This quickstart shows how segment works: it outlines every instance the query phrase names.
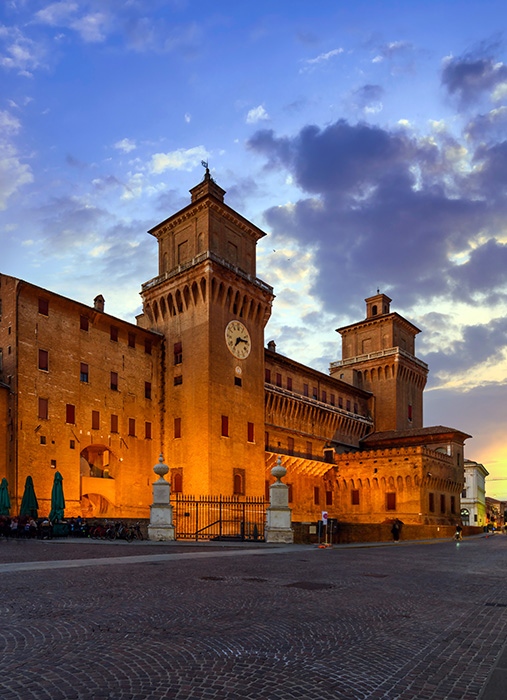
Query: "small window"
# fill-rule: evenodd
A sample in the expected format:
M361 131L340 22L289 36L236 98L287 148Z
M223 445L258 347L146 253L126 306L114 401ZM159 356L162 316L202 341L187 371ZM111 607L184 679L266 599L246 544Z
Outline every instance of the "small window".
M282 377L281 373L276 373L276 386L278 387L282 387Z
M312 393L313 399L318 400L318 389L317 387L313 387L313 389Z
M455 496L450 496L450 508L451 514L455 515L456 513L456 501Z
M321 393L321 400L323 403L327 403L327 393L324 389Z
M128 332L128 347L135 348L136 346L136 333L132 332Z
M118 433L118 415L112 414L111 415L111 433Z
M386 493L386 509L390 511L392 511L396 510L396 493L394 492L390 492Z
M110 339L115 342L118 342L119 335L119 331L118 327L111 325L110 328Z
M66 423L71 424L75 424L75 406L71 404L66 404Z
M326 505L327 506L331 506L333 503L333 492L331 491L326 491L325 497Z
M147 399L151 399L152 397L152 387L151 382L145 382L145 398Z
M338 399L338 406L341 410L343 407L343 398L340 396Z
M309 385L307 384L303 384L303 395L306 397L310 396L309 395Z
M242 378L235 376L234 381L234 385L240 387L242 386Z
M100 412L93 409L92 414L92 429L95 430L99 430L100 428Z
M56 469L57 465L57 463L56 459L51 459L50 461L50 465L52 469Z
M431 512L435 512L435 502L434 493L429 493L429 511Z
M221 436L225 437L229 437L229 421L228 416L221 415Z
M346 405L346 410L349 411L351 410L351 401L348 399L347 398Z
M235 468L233 474L233 491L234 495L244 495L245 491L245 470L243 469Z
M118 373L112 371L110 374L110 386L111 390L116 391L118 391Z
M38 368L41 370L48 371L49 369L49 355L48 351L39 349L38 354Z
M354 414L358 414L358 404L356 403L354 403Z
M410 403L408 406L408 420L411 421L413 420L413 415L412 406Z
M173 493L183 493L183 473L179 470L175 470L172 480L172 489Z
M182 363L182 342L178 342L174 344L173 353L174 351L174 364L177 365Z
M330 396L330 404L333 406L335 406L335 396L336 395L332 394Z
M152 342L150 339L146 338L144 342L144 345L145 353L151 355L152 353Z
M443 515L446 511L446 498L445 494L441 494L440 497L440 511Z
M351 505L359 505L360 503L360 493L358 489L354 489L352 490L351 491Z
M462 491L461 496L463 498L467 498L467 490L465 487Z
M152 439L152 423L147 421L145 423L145 439Z
M47 444L46 440L46 436L42 435L40 437L40 443L41 445L45 445Z
M69 445L70 449L74 450L75 448L75 440L70 440L70 441Z
M292 391L293 389L293 381L292 377L287 377L286 383L287 389L287 390Z
M80 363L80 381L83 382L87 383L89 380L89 368L88 364L84 363Z
M39 298L38 301L38 313L42 315L48 316L49 312L49 300L44 298Z
M320 505L320 489L317 485L315 488L314 486L314 504L316 505Z
M89 331L89 320L87 316L81 315L80 318L80 330L85 331Z
M134 418L129 418L128 421L128 435L134 437L136 436L136 422Z
M181 417L177 417L175 418L174 419L174 438L181 438L182 433L181 430Z
M183 381L183 377L182 375L178 375L174 377L174 386L181 385Z
M253 443L254 441L254 423L252 422L248 422L247 425L247 441Z
M38 401L38 418L47 420L49 416L48 415L48 406L49 402L47 398L40 398L39 396Z
M267 383L271 383L271 370L267 368L265 370L265 382Z

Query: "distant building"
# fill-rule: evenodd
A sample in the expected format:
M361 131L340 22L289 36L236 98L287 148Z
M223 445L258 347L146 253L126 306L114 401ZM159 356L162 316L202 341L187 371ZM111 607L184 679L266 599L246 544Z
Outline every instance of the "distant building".
M285 357L271 340L265 348L264 333L274 297L272 287L256 277L256 243L266 234L223 202L225 193L206 172L204 180L191 190L191 203L150 230L159 245L158 274L142 286L143 311L134 325L107 314L101 294L90 307L10 276L0 274L0 476L7 476L15 513L20 502L26 475L32 475L42 514L48 512L52 480L56 468L63 474L68 516L148 517L154 466L161 452L169 467L173 495L240 499L268 496L272 465L282 457L294 522L315 523L325 510L331 518L354 523L384 523L396 517L407 523L431 525L453 524L459 516L463 478L465 433L443 426L423 428L423 392L429 367L415 356L415 336L421 331L390 308L391 298L379 292L366 300L366 319L338 330L342 338L342 360L332 363L328 375Z
M461 497L461 516L464 524L484 527L487 523L486 492L486 486L485 481L489 473L482 464L469 460L465 460L464 471L464 485Z

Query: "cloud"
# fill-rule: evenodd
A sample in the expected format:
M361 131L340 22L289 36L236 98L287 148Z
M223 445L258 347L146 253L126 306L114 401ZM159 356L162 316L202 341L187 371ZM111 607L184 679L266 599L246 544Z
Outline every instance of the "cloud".
M8 27L0 25L0 66L5 69L17 71L21 75L28 77L32 76L33 71L39 68L43 65L45 56L45 51L42 45L33 41L26 36L16 27Z
M263 105L259 105L259 106L250 110L249 111L246 118L246 124L252 124L257 123L260 121L269 120L269 116L265 109Z
M304 66L301 71L302 72L307 71L315 67L320 64L324 64L330 61L331 59L344 53L344 48L338 48L329 51L325 53L322 53L317 56L316 57L304 60Z
M352 101L355 107L367 114L379 113L383 108L382 101L381 101L384 94L384 90L380 85L372 84L367 84L355 90L352 95Z
M379 47L377 55L372 60L373 63L380 63L386 60L390 60L413 51L414 47L411 42L399 40L383 44Z
M450 95L456 97L461 106L466 106L476 102L485 95L499 100L505 94L507 83L507 67L504 63L495 61L492 57L468 54L461 57L447 57L443 60L443 64L441 80L442 84Z
M126 138L125 138L119 141L114 144L114 148L115 148L125 153L128 153L136 149L136 141Z
M30 167L22 162L16 149L12 144L0 142L0 209L5 209L9 198L15 194L21 187L32 182L33 178L32 172Z
M202 160L208 160L208 153L203 145L187 149L178 149L174 151L165 153L157 153L152 156L151 161L149 165L149 169L151 173L159 174L167 170L184 170L189 171L200 164Z
M52 3L35 13L33 21L42 24L55 27L64 27L73 30L79 34L82 40L88 43L104 42L107 37L108 32L111 28L111 18L107 13L102 11L86 13L80 13L81 8L79 3L69 0L60 0L62 1Z

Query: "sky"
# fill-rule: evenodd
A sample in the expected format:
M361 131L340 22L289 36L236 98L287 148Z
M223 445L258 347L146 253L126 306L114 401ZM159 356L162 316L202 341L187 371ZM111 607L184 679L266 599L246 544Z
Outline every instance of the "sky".
M420 328L415 353L431 367L425 397L425 425L446 425L474 436L466 444L466 456L488 468L487 495L507 501L507 68L504 0L382 0L255 0L61 0L4 0L0 5L0 271L91 305L96 294L105 296L107 312L131 321L141 310L140 285L157 275L157 242L146 231L190 202L189 190L204 177L201 161L208 161L212 177L228 192L224 201L269 234L258 244L258 276L274 287L276 297L265 340L275 339L279 352L327 373L330 363L341 358L341 340L335 329L365 318L364 299L380 291L392 297L392 308Z

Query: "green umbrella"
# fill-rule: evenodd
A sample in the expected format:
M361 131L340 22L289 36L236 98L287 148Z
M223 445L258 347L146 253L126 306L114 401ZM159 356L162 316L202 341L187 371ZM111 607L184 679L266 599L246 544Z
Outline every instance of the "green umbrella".
M0 515L5 516L9 516L11 504L8 491L8 482L4 476L0 484Z
M27 475L24 491L20 508L20 516L27 515L37 519L38 515L38 503L35 492L32 477Z
M64 515L65 503L63 489L63 478L59 471L55 473L51 497L51 510L49 515L49 519L52 523L58 520L63 520Z

